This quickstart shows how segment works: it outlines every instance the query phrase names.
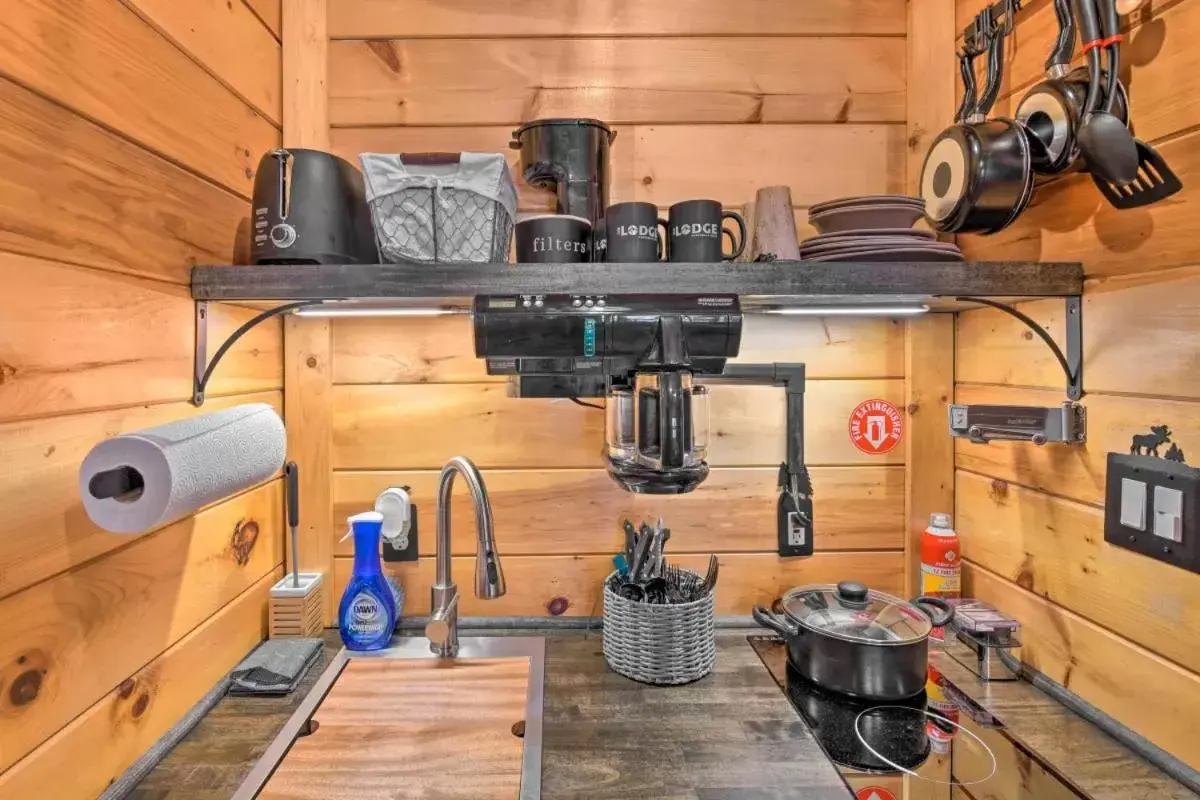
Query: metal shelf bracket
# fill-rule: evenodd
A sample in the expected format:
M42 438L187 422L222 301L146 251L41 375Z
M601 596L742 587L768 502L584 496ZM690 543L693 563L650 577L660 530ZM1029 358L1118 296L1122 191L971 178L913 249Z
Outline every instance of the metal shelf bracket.
M308 300L288 304L264 311L251 319L234 331L220 346L213 355L211 361L208 360L208 331L209 307L206 301L195 301L195 343L192 404L198 407L202 406L205 400L206 387L216 367L227 352L238 340L252 329L267 319L307 306L319 305L324 301L316 300Z
M1069 295L1064 298L1065 306L1065 324L1066 354L1049 334L1034 320L1010 305L980 297L956 297L959 301L976 303L1000 310L1021 321L1049 347L1063 370L1066 380L1066 393L1069 400L1078 401L1084 396L1083 383L1082 304L1080 295Z

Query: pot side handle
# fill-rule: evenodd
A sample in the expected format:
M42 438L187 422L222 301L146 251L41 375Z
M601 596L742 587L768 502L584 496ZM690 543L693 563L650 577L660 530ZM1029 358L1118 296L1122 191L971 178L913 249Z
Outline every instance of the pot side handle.
M794 637L798 635L798 631L789 625L787 621L772 612L762 605L755 605L752 610L752 618L760 625L776 632L786 638L790 637Z
M949 624L954 618L955 614L954 607L943 598L934 596L920 596L911 602L922 610L929 618L933 627L942 627ZM929 605L936 611L942 612L940 614L930 611Z

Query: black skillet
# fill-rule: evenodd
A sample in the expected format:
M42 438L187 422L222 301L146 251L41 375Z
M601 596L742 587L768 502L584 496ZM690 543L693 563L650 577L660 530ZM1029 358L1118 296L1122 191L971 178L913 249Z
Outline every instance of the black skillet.
M966 120L947 129L934 140L923 166L920 187L926 206L926 216L936 230L946 233L995 233L1011 224L1028 204L1033 192L1032 146L1023 124L1008 118L986 119L999 94L1004 62L1004 41L1008 31L992 23L989 10L985 10L977 20L976 31L986 37L988 57L986 84L973 112Z

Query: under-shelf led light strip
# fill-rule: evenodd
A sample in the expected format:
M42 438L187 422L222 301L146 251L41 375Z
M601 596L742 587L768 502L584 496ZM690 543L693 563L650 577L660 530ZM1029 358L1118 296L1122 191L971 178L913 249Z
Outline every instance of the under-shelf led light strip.
M471 315L470 309L447 307L358 307L351 305L327 304L300 308L293 312L296 316L333 318L372 317L433 317L451 315ZM763 314L797 316L828 316L893 317L916 316L929 312L929 306L922 304L913 305L865 306L791 306L743 310L743 314Z

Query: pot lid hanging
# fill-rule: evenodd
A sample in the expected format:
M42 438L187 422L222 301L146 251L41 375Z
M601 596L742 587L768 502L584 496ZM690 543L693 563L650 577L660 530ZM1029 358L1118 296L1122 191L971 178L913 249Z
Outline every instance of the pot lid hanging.
M825 584L797 588L788 592L779 603L783 611L794 623L817 633L852 642L886 645L899 645L925 640L932 629L930 619L915 605L882 592L869 589L861 583L847 581L836 584Z

